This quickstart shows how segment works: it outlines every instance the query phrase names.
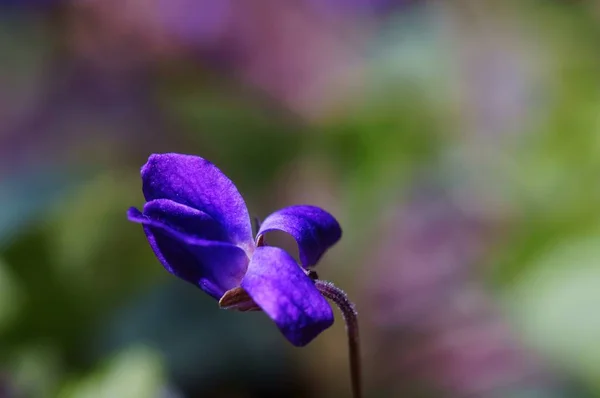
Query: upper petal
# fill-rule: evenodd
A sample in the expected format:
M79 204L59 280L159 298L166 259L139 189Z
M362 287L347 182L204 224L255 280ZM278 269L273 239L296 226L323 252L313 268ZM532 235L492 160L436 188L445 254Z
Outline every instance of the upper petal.
M199 287L214 298L219 299L226 291L239 285L248 265L248 258L243 250L239 247L229 243L212 241L195 237L176 230L161 221L152 219L133 208L128 211L129 220L143 224L144 230L150 245L161 263L169 272Z
M290 342L296 346L303 346L307 344L323 331L333 324L333 312L327 301L316 288L313 282L288 253L277 247L264 246L257 247L250 261L247 272L242 281L241 285L270 318L272 318L281 331Z
M142 168L143 192L147 201L159 199L169 199L173 201L199 210L209 215L223 226L231 243L248 247L252 246L252 230L249 215L244 200L231 180L226 176L212 163L198 156L169 153L167 154L154 154L149 157L148 161Z
M280 230L288 233L293 236L298 244L299 249L300 261L304 267L309 267L315 265L319 260L326 250L336 243L341 237L342 232L339 224L333 216L319 207L307 205L298 205L284 208L273 213L266 218L263 222L258 233L258 237L267 232L275 230Z

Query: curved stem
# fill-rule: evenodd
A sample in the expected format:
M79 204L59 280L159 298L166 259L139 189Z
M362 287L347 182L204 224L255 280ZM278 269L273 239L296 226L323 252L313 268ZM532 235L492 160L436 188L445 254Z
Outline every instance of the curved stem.
M362 398L361 367L359 343L359 331L357 313L354 304L350 301L345 292L335 286L330 282L319 280L315 280L315 285L322 295L336 303L340 310L345 320L348 339L349 356L350 368L351 382L353 398Z

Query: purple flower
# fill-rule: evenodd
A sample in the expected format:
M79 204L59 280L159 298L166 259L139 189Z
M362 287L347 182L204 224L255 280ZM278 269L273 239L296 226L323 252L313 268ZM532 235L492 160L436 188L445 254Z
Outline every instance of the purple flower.
M146 201L142 212L132 207L128 213L129 220L142 224L148 240L158 259L169 272L199 287L215 299L222 299L226 292L241 288L276 324L288 340L296 346L304 346L333 323L333 312L325 298L321 295L308 275L309 269L317 263L326 250L341 238L341 229L334 217L320 208L304 205L287 207L267 216L253 240L250 218L245 202L235 186L215 165L200 157L177 154L154 154L142 168L143 191ZM275 230L287 232L295 238L299 248L301 266L283 249L264 245L263 234Z

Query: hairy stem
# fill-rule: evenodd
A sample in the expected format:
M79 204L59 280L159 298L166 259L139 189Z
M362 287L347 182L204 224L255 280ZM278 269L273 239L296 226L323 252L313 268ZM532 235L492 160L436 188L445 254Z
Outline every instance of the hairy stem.
M357 313L354 304L350 301L345 292L335 286L330 282L319 280L315 280L315 285L322 295L336 303L340 310L345 320L348 339L349 357L351 382L353 398L362 398L361 368L361 364L359 342L359 331Z

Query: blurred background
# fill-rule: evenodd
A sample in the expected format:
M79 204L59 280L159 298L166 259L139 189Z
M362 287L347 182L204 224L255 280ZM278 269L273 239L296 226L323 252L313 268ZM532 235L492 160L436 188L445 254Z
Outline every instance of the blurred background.
M396 0L0 0L0 398L38 398L349 397L345 328L337 311L336 324L304 349L293 348L263 314L221 311L209 296L166 273L152 254L140 227L125 220L128 206L143 204L139 169L150 153L175 151L200 155L216 163L239 187L253 216L262 218L284 205L307 203L323 206L340 220L345 235L318 266L319 275L347 290L359 310L367 397L600 398L600 3L594 0L458 0L454 1Z

